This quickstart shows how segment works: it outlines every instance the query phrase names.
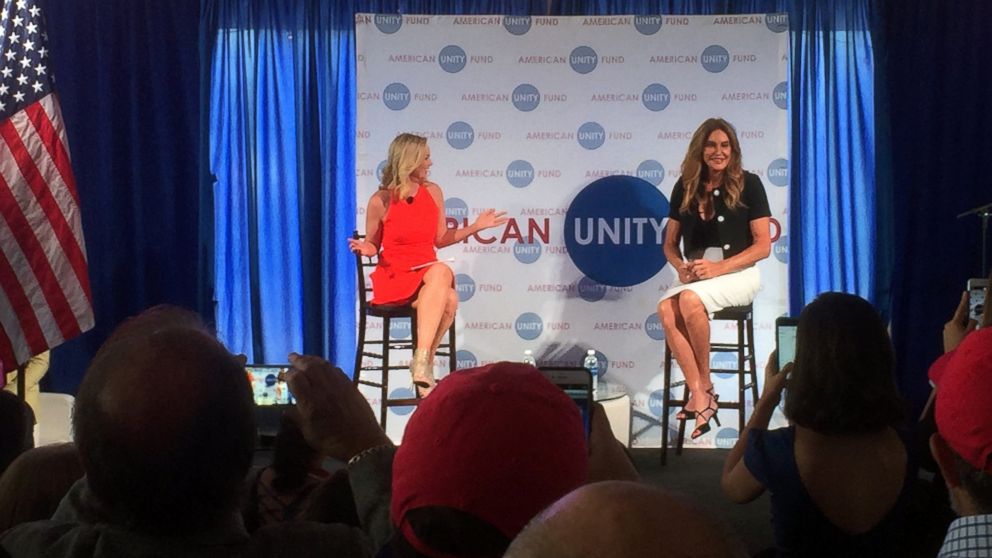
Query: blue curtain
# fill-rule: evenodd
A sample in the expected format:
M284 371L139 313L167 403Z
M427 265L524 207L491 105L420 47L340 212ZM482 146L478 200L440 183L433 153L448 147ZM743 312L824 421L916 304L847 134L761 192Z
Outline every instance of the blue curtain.
M559 0L557 14L640 14L789 13L790 22L790 100L791 138L789 242L791 311L796 313L821 291L846 291L865 297L887 312L889 304L887 288L892 252L878 251L878 238L890 238L891 218L876 196L874 38L878 17L875 0L808 2L801 0L661 0L645 2L634 0Z
M353 257L346 249L346 239L355 228L354 140L355 122L354 14L363 12L406 13L533 13L543 3L530 0L511 0L496 2L355 2L218 0L202 2L201 32L204 90L201 97L209 108L203 157L209 163L200 169L202 204L214 204L213 275L218 334L232 351L245 353L252 362L283 362L290 350L318 354L340 363L350 362L355 346L355 274Z

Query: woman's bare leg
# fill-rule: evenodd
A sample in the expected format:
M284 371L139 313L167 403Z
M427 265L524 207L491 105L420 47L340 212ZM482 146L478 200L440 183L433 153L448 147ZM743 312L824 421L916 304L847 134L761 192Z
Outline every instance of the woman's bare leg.
M436 350L444 338L447 334L449 329L454 321L458 305L458 296L454 288L450 288L442 317L430 348L430 360L433 361ZM454 354L450 356L454 359Z
M422 397L428 395L435 385L433 373L433 351L434 343L450 302L450 297L453 292L453 274L449 267L441 263L430 266L423 279L423 284L413 305L417 313L417 342L410 368L413 381Z
M682 371L691 394L684 409L691 411L697 410L695 405L697 401L696 395L699 378L698 362L687 329L678 300L688 291L684 292L662 301L658 304L658 313L664 329L666 342Z
M693 389L695 402L693 409L697 411L696 420L697 428L707 422L712 413L701 412L716 406L708 391L712 390L713 385L710 375L710 336L711 330L708 312L697 294L691 291L684 291L679 297L678 303L681 314L685 322L689 340L694 352L698 374L697 382Z

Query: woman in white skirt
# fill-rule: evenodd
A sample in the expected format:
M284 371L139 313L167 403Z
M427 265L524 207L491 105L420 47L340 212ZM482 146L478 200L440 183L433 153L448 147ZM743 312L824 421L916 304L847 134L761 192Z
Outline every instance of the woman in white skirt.
M696 419L691 436L694 440L710 431L709 421L717 415L717 401L710 375L710 315L725 307L750 305L760 285L760 275L756 263L770 254L769 206L762 182L756 175L743 171L740 145L734 127L723 119L712 118L705 121L694 133L681 167L681 176L673 187L670 212L664 243L665 256L678 275L677 281L662 297L658 305L658 313L666 334L666 342L683 372L690 392L686 406L676 415L680 419Z

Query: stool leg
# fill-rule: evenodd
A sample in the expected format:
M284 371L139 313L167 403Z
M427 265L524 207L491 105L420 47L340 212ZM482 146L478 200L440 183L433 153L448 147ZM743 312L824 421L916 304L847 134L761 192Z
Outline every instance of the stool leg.
M454 372L457 367L456 357L457 352L456 345L456 334L455 321L452 321L449 331L448 338L449 336L449 374Z
M742 435L745 425L745 410L746 398L745 375L746 371L745 364L745 351L747 347L745 344L745 334L746 320L737 320L737 327L738 381L738 399L739 403L738 407L739 423L738 434Z
M366 320L366 315L364 311L361 311L359 317L355 361L355 365L353 371L353 377L352 379L356 386L357 386L361 378L361 374L362 362L365 350Z
M757 377L755 347L755 343L753 323L753 318L750 317L746 322L748 341L749 353L749 366L751 377L751 384L752 400L755 405L758 399Z
M660 462L662 466L666 465L667 459L667 449L669 441L669 435L668 431L670 406L671 386L671 371L672 355L666 340L666 347L664 356L663 371L663 392L661 418L661 447Z
M380 393L380 424L383 430L386 431L387 406L390 359L390 341L389 337L390 325L390 317L385 317L381 319L383 323L382 332L382 338L383 342L382 351L382 369Z

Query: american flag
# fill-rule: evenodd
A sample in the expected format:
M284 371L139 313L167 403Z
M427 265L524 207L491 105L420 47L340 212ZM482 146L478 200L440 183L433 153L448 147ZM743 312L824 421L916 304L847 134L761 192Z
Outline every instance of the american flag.
M49 55L41 11L32 0L0 0L3 5L0 15L0 184L0 359L0 372L13 370L32 356L57 345L91 328L94 321L78 195L71 167L66 135L50 70ZM0 373L0 386L5 376Z

